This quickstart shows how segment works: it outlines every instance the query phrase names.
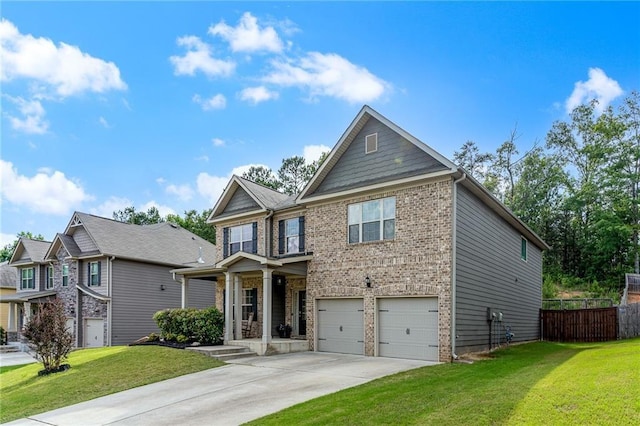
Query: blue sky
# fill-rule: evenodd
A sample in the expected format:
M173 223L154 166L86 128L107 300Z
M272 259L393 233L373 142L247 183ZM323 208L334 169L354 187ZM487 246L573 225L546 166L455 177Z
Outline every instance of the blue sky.
M252 164L278 169L282 159L300 154L312 161L335 144L362 106L367 104L448 158L467 140L474 140L483 151L494 151L517 125L521 153L543 139L554 121L566 119L571 107L596 97L602 106L618 104L629 92L640 89L640 3L384 2L2 2L0 30L1 52L1 244L11 242L19 231L39 233L49 240L65 228L74 210L111 217L113 211L132 205L141 211L155 205L164 214L211 208L233 173L240 174Z

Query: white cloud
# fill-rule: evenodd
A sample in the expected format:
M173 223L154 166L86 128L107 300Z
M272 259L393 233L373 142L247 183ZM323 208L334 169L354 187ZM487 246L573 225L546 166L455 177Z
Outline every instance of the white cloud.
M103 127L107 129L111 128L110 124L109 124L105 118L101 116L98 121Z
M232 61L228 61L217 59L212 57L212 50L210 46L202 41L196 36L184 36L177 39L177 45L184 47L188 50L184 56L172 56L169 58L174 67L174 73L177 75L188 75L193 76L197 71L201 71L206 75L211 77L218 76L227 76L233 74L236 64Z
M132 206L134 203L130 199L112 196L97 207L90 209L90 213L96 215L109 218L113 218L113 213L118 211L122 211L126 208Z
M224 109L226 106L226 99L224 95L218 94L208 99L204 99L199 95L197 94L192 97L193 102L199 104L202 108L202 109L206 111L216 109Z
M193 195L193 191L189 185L180 185L170 184L164 189L168 194L175 195L182 201L190 201Z
M212 142L215 147L222 147L226 145L225 141L222 139L218 138L214 138L213 137Z
M379 98L391 87L388 83L372 74L365 68L356 65L336 54L324 54L316 52L309 52L306 56L294 61L275 60L271 62L273 71L262 79L263 81L281 86L295 86L307 90L312 98L319 96L327 96L345 100L351 103L369 102Z
M274 28L270 26L260 28L255 17L250 12L245 12L240 19L239 23L235 28L228 25L223 21L209 28L208 33L212 35L218 35L229 43L233 52L255 52L264 51L278 53L283 50L283 44Z
M156 207L158 210L161 217L165 217L169 214L175 215L177 213L171 207L159 204L153 200L152 200L135 209L138 211L146 212L152 207Z
M319 159L323 153L328 152L332 149L327 146L323 145L308 145L303 147L303 156L307 164L309 164Z
M33 80L34 83L52 87L58 95L65 97L86 92L104 93L110 90L123 90L128 88L120 76L120 71L114 63L93 57L74 46L61 42L57 47L52 40L27 34L21 34L15 25L3 18L0 22L0 55L2 59L2 67L0 71L0 80L5 81L22 78Z
M246 101L256 106L258 103L279 98L279 93L269 90L263 86L247 88L240 92L239 96L241 100Z
M253 166L257 167L261 166L267 168L269 167L261 164L248 164L250 165L245 165L234 168L227 176L216 176L203 172L198 175L196 181L198 193L207 199L211 206L215 204L233 175L241 176Z
M13 243L17 238L17 234L0 233L0 248L4 248L5 246Z
M590 78L586 82L580 81L575 83L573 92L565 102L565 109L567 113L571 113L573 109L582 104L590 101L594 99L599 102L595 110L601 113L611 102L624 93L617 81L608 77L602 69L598 68L590 68L588 73Z
M195 158L198 162L199 161L209 162L209 157L207 155L203 155Z
M7 113L6 115L10 122L13 129L17 131L29 134L45 134L48 130L49 126L49 122L44 119L46 113L40 101L38 100L26 100L21 97L4 96L7 99L16 105L23 118L19 118Z
M86 193L79 183L69 179L60 171L41 170L32 177L20 175L12 163L0 160L0 174L2 182L0 189L2 199L19 206L25 206L35 212L58 215L67 215L80 204L85 201L93 199L93 197Z

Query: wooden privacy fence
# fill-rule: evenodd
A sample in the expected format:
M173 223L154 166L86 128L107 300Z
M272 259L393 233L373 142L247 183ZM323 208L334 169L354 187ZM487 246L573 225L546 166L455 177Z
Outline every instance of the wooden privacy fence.
M632 338L640 335L640 303L635 303L633 304L623 305L619 306L619 331L618 338L623 339Z
M598 342L603 341L616 340L618 336L618 307L611 307L609 308L583 309L571 310L540 310L541 330L541 334L542 340L565 342Z

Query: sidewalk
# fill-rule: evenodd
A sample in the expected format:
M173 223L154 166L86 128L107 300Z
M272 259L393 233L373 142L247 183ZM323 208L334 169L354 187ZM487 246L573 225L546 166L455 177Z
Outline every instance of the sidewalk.
M6 353L0 353L0 367L20 365L28 364L37 362L38 361L26 352L8 352Z

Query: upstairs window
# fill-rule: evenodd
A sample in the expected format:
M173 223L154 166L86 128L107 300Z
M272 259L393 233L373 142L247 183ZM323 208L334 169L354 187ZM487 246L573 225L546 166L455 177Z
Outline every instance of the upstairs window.
M48 289L53 289L54 285L54 267L49 265L46 269L46 278L45 289L50 290Z
M521 258L523 261L527 261L527 240L523 237L521 237Z
M63 264L62 267L62 285L63 287L67 287L68 286L69 276L69 265L65 264Z
M257 222L238 226L223 228L224 250L224 257L227 257L241 251L248 253L257 253Z
M305 252L305 241L304 237L305 219L303 215L299 217L285 220L280 220L278 223L278 236L279 234L278 251L279 254L291 254Z
M350 244L382 240L392 240L395 236L395 197L389 197L387 198L349 205L348 208L348 240Z
M88 265L88 283L87 281L88 286L100 286L100 262L90 262Z
M23 290L35 289L35 277L34 279L35 272L35 268L26 268L21 270L21 278L20 289Z

